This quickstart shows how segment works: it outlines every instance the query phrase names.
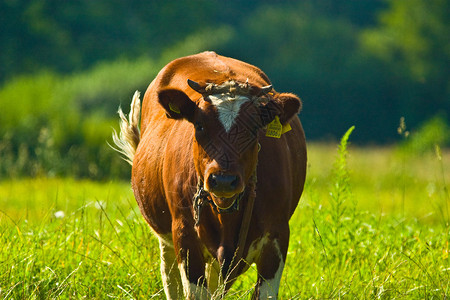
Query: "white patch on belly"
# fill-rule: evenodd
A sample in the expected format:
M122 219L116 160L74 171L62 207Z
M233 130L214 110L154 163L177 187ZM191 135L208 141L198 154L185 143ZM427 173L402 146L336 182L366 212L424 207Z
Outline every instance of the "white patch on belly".
M235 95L234 97L229 94L218 94L214 95L210 95L209 97L212 103L217 109L219 115L219 119L222 124L228 133L235 121L235 120L239 113L241 105L246 102L251 100L248 97L240 95Z

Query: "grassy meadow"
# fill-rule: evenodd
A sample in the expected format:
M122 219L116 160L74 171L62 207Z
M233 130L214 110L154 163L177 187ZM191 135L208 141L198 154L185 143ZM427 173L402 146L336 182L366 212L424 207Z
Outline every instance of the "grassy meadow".
M288 258L281 285L279 299L374 299L446 299L450 293L450 266L449 255L450 217L448 184L450 180L450 152L437 150L411 155L397 147L347 147L345 137L339 149L336 144L309 144L309 166L306 187L299 206L291 221L291 239ZM134 299L165 298L159 272L159 249L156 241L141 216L134 199L128 182L96 182L81 180L53 178L14 180L3 179L0 184L0 299L46 299L59 298ZM256 277L256 271L252 268L236 282L226 299L248 299L251 295Z

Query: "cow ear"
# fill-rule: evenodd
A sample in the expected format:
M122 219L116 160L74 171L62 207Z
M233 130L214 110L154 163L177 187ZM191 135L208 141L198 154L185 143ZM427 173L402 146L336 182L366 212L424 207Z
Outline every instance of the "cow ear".
M186 119L191 121L197 108L196 104L182 91L177 89L163 89L158 94L158 102L162 105L166 112L167 117L174 119Z
M291 93L280 93L280 94L274 96L276 102L278 102L282 107L282 113L279 115L280 121L283 125L289 122L293 117L299 113L302 107L302 105L301 101L299 97Z
M273 121L276 115L278 116L281 123L284 125L289 122L291 118L298 114L301 108L301 101L296 95L288 93L282 93L280 94L276 94L268 103L261 105L260 109L261 113L261 119L264 126Z

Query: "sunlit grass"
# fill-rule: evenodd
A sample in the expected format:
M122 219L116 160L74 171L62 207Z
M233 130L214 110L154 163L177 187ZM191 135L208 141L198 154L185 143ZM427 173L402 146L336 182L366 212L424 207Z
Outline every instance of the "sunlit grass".
M419 156L409 155L406 160L403 154L392 148L350 148L346 160L338 159L342 154L334 145L310 145L309 150L310 165L308 179L300 208L291 220L292 233L287 266L284 275L285 291L289 290L288 298L309 298L330 299L346 297L359 299L364 298L411 298L416 299L448 297L450 289L448 246L450 229L448 205L450 200L446 186L450 161L448 151L441 161L432 154ZM342 200L332 194L348 179L349 187L341 192ZM339 201L342 214L336 219L336 208ZM335 171L342 168L347 169L348 173Z
M291 221L291 238L287 262L281 284L280 299L329 298L411 298L415 299L448 297L450 291L449 230L449 198L447 186L450 181L450 152L442 150L440 161L434 153L404 156L392 147L348 147L348 153L339 164L349 172L336 173L337 145L310 144L308 175L304 194ZM39 298L128 298L143 299L164 297L159 272L159 248L137 207L128 182L101 182L43 178L39 179L3 180L0 184L0 297L8 299ZM249 299L256 279L256 271L252 268L238 280L227 298ZM347 181L349 187L337 194L336 185ZM336 214L334 201L340 201L341 214Z
M355 147L349 146L348 166L350 171L350 183L354 194L357 199L357 206L359 210L367 210L373 213L379 213L390 216L402 213L410 217L421 218L426 218L428 222L439 223L441 218L436 211L436 207L445 205L444 185L450 183L450 151L444 151L440 162L433 151L420 155L411 155L405 158L394 147ZM328 201L332 176L331 170L336 156L337 145L328 144L309 144L308 151L309 168L308 173L308 183L319 185L314 190L325 206ZM309 197L306 192L305 197Z
M85 181L50 179L4 181L0 186L1 209L0 214L0 243L2 247L0 254L0 295L5 298L21 299L26 298L82 298L82 297L103 299L108 296L121 297L145 298L149 295L158 295L161 291L161 284L159 278L158 246L141 217L134 202L129 186L123 183L97 183Z

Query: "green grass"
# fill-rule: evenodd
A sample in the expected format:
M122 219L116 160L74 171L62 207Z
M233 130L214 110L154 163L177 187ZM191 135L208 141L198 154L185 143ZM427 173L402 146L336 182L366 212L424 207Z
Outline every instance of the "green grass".
M439 161L434 153L406 155L393 148L362 148L331 145L310 144L308 176L304 194L291 221L291 239L288 258L281 285L280 299L373 299L445 299L450 293L450 273L449 246L450 228L448 183L450 179L450 152L444 150ZM157 299L164 298L159 271L159 249L155 238L141 216L127 182L98 182L43 178L39 179L3 180L0 184L0 298L5 299L94 298L147 299L153 297ZM252 267L235 285L227 298L248 299L254 285L256 273Z
M159 266L157 259L159 252L157 244L144 223L136 206L128 184L122 183L97 183L86 181L51 179L38 179L3 182L0 187L1 210L0 215L0 242L1 246L0 259L0 297L16 299L31 298L93 298L124 297L143 298L160 293Z

